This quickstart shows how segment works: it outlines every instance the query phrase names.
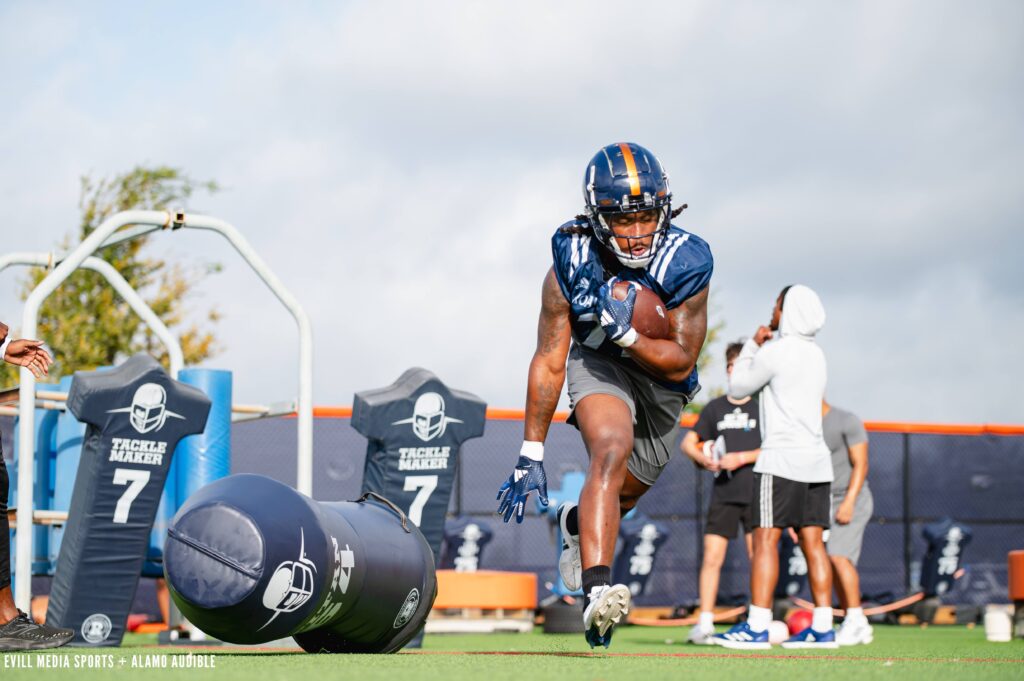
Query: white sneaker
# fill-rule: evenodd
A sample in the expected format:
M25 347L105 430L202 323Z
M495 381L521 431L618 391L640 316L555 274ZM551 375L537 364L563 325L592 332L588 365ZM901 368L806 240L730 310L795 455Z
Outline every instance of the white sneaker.
M870 644L873 640L873 628L866 618L858 618L853 620L844 619L836 635L836 641L841 646L852 646L860 644Z
M570 510L576 507L575 503L566 501L560 504L556 512L562 537L562 549L559 559L559 571L566 588L573 592L581 589L582 575L581 559L578 535L571 535L566 528L566 518Z
M589 596L590 602L585 611L583 616L585 631L595 630L598 637L605 637L612 628L623 620L630 610L631 594L627 585L617 584L619 585L594 587Z
M688 638L689 643L697 645L715 645L715 641L712 639L715 633L714 629L703 629L699 623L691 628Z

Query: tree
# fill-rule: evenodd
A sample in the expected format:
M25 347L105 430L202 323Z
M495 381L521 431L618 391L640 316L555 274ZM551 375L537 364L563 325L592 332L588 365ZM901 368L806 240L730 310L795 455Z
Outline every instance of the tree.
M79 268L42 304L39 314L38 334L53 351L55 363L50 372L52 381L76 371L112 365L137 352L149 352L167 367L167 354L160 343L100 274ZM195 364L215 354L219 350L212 328L221 317L214 307L206 311L202 324L191 323L185 329L187 305L200 281L221 268L216 263L199 263L184 267L143 255L148 237L143 237L99 249L94 255L110 263L136 289L157 315L180 340L186 364ZM67 252L113 214L130 209L157 210L181 208L196 191L217 192L219 187L212 181L197 181L175 168L139 166L126 173L97 181L88 176L81 178L81 222L76 234L66 236L57 251ZM49 272L46 268L33 268L22 282L23 301ZM4 364L0 369L0 385L13 386L19 381L16 367Z

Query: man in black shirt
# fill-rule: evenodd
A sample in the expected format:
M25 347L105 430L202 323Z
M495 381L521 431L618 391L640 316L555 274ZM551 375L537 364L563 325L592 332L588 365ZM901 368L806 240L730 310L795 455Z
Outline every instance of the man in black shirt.
M704 407L693 430L687 432L680 444L683 452L701 466L716 474L704 539L703 559L699 581L700 611L698 623L690 631L689 642L701 645L713 645L713 611L716 601L721 569L730 539L737 537L739 525L743 527L748 556L752 555L751 504L753 496L753 465L757 458L761 441L758 401L751 396L737 401L725 395L712 400ZM726 370L731 373L734 361L744 345L736 341L726 348ZM725 454L718 458L716 441L721 437L724 444Z
M73 636L72 630L36 624L30 617L17 609L14 603L11 588L9 530L6 505L9 492L9 479L3 457L0 450L0 651L15 650L35 650L58 647L67 643ZM11 364L28 368L37 379L47 375L52 359L42 345L42 341L25 339L12 340L7 326L0 321L0 359Z

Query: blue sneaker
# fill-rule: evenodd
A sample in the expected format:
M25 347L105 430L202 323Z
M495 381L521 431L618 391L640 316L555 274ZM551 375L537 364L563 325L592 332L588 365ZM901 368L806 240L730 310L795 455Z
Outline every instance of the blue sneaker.
M715 644L727 648L745 650L766 650L771 648L768 629L758 632L753 631L746 621L735 625L726 632L715 635L712 639Z
M785 641L781 644L783 648L790 649L837 649L839 645L836 639L834 630L830 629L824 632L820 632L808 627Z

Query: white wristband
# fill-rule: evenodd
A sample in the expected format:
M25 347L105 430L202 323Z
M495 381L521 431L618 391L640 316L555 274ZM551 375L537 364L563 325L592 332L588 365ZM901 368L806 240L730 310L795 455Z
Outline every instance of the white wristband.
M528 441L524 441L521 448L520 455L539 462L543 460L544 446L542 442Z
M627 348L633 345L636 341L638 337L638 332L631 326L627 333L617 340L613 341L620 347Z
M9 333L1 345L0 346L0 361L5 361L6 352L9 346L13 339L13 333Z

